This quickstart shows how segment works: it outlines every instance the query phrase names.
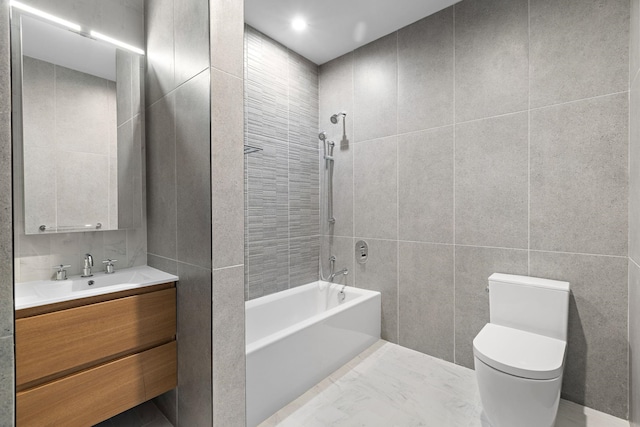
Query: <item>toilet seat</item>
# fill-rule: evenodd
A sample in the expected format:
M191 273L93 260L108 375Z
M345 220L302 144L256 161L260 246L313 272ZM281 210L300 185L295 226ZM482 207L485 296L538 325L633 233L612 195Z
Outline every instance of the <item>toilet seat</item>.
M475 338L473 342L474 354L482 362L495 369L514 376L530 379L547 380L559 377L563 372L566 342L545 336L494 324L487 323Z

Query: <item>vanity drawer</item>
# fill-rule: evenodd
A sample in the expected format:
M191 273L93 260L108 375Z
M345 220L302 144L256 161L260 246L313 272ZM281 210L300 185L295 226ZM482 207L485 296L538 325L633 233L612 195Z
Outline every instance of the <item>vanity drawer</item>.
M16 381L18 391L118 357L144 350L173 340L176 332L176 288L164 290L107 301L50 313L18 319L15 326L16 348Z
M43 426L89 426L100 422L176 387L177 383L177 360L176 341L136 354L118 359L21 392L17 392L17 423L18 427Z

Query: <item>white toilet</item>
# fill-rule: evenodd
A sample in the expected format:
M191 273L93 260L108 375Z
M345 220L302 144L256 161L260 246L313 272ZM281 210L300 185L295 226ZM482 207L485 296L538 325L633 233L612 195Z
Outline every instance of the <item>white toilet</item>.
M521 276L494 273L489 278L490 306L490 323L486 324L473 341L475 371L484 412L493 427L550 427L554 425L558 407L567 345L568 306L570 286L568 282Z

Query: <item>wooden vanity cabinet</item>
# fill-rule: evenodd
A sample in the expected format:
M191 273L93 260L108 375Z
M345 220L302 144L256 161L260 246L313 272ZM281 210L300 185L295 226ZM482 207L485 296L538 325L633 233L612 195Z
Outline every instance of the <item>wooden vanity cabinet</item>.
M16 352L17 427L40 426L91 426L172 389L177 386L176 305L176 289L173 282L127 291L17 311L15 328Z

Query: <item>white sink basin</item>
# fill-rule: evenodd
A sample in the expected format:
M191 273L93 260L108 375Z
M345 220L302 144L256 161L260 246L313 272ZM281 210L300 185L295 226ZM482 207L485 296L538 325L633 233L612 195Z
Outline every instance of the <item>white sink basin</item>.
M132 289L164 283L177 281L178 277L147 266L141 266L117 271L111 275L100 272L94 273L94 276L86 278L75 276L63 281L39 281L19 283L15 283L15 306L16 310L81 298Z

